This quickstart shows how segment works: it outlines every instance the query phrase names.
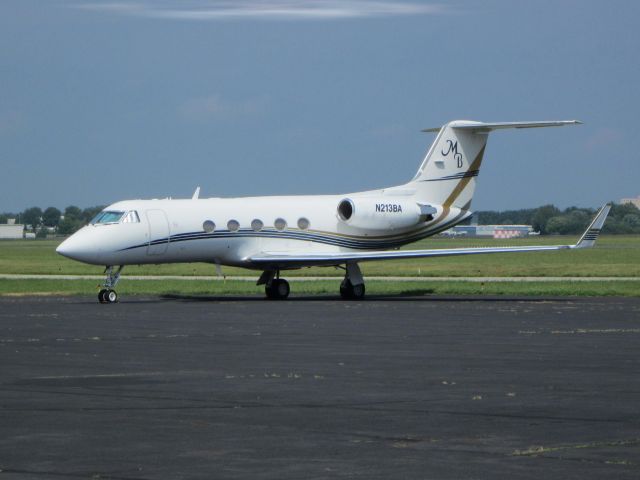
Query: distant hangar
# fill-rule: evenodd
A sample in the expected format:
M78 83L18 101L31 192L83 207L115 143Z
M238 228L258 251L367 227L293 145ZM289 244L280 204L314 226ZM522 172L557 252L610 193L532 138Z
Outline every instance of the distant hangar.
M532 235L537 235L540 233L534 231L532 226L528 225L458 225L442 233L442 235L454 237L460 236L469 237L496 238L497 239L523 238Z
M24 225L20 224L15 224L15 219L9 219L9 222L6 224L0 224L0 239L20 239L24 238Z

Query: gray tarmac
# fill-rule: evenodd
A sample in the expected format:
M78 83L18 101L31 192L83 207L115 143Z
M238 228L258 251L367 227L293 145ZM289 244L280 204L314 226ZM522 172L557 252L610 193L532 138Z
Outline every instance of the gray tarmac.
M0 298L0 479L113 479L246 478L257 479L374 478L387 479L640 478L640 299L608 299L388 297L348 303L331 297L292 298L285 302L235 297L129 297L114 305L100 305L91 297Z

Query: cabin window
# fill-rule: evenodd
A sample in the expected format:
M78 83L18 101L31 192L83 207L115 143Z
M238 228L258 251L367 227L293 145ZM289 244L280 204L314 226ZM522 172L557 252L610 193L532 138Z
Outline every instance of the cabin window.
M303 230L307 230L309 228L310 224L309 220L307 218L303 217L301 217L300 219L299 217L297 224L299 229Z
M231 219L233 220L229 220L227 224L228 230L232 232L236 232L238 231L240 226L238 221Z
M206 233L210 233L214 232L215 228L215 223L211 220L206 220L203 224L203 229Z
M254 231L258 232L262 230L264 224L263 223L260 219L253 219L251 223L251 227Z
M102 211L93 218L90 223L93 224L105 224L118 223L123 216L125 215L125 211Z
M122 223L140 223L140 219L137 212L135 210L131 210L126 213L126 214L122 219Z
M285 220L281 218L277 218L274 223L275 228L279 231L283 231L287 226L287 222Z

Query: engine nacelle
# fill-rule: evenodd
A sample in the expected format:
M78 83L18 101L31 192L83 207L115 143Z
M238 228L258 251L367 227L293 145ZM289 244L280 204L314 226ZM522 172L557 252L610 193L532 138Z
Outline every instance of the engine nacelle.
M337 214L341 221L352 227L365 230L381 230L409 228L418 224L431 221L438 212L438 208L427 205L422 205L405 198L395 198L391 197L373 198L361 197L363 198L345 198L338 203Z

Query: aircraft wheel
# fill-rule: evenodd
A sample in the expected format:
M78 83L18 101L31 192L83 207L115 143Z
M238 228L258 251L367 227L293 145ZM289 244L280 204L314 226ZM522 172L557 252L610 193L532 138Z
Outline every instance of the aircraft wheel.
M365 285L363 282L362 284L356 285L352 287L352 298L355 299L360 299L364 298L365 294Z
M273 287L273 281L271 285L268 285L270 284L265 285L265 293L267 298L270 299L275 299L275 290Z
M348 279L346 279L341 282L340 289L340 294L343 299L352 299L353 287L351 283Z
M104 297L107 303L116 303L118 298L118 296L115 290L108 289L104 295Z
M356 300L364 298L365 294L365 287L364 283L357 285L353 285L350 280L346 279L341 282L340 288L340 294L343 299L347 300L356 299Z
M274 279L271 283L271 285L267 285L265 288L267 298L272 299L285 299L289 296L290 290L289 284L286 280L282 279Z
M108 301L105 297L106 292L107 294L107 289L103 289L99 291L98 295L98 299L100 303L107 303Z

